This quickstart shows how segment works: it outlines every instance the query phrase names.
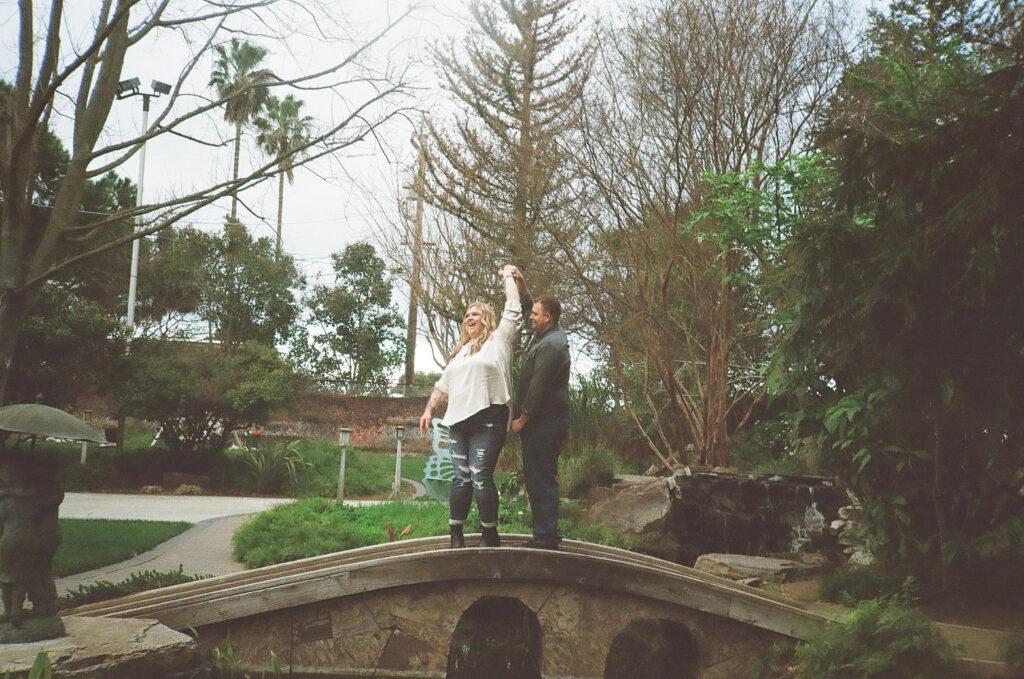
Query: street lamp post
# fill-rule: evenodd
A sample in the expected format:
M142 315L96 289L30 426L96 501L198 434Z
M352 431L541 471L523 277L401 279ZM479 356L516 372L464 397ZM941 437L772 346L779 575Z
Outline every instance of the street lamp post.
M148 133L149 103L151 99L171 92L171 86L156 80L151 81L152 92L140 92L141 83L139 78L135 77L118 82L116 96L119 100L138 95L143 97L143 117L142 132L144 136ZM126 319L129 335L125 350L130 352L130 345L134 332L136 297L140 250L140 241L137 237L132 240L131 264ZM146 142L144 138L140 146L139 171L137 186L136 210L143 204L143 189L144 183ZM125 421L125 415L119 414L118 420L117 450L123 453ZM137 214L133 230L138 231L142 216Z
M339 470L337 494L337 503L343 503L344 493L344 482L346 462L346 453L350 440L351 430L347 428L342 428L339 433L339 443L341 447L341 457Z
M143 121L142 128L144 136L148 131L148 123L150 104L150 99L171 93L171 85L154 80L151 84L152 92L140 92L140 81L138 77L119 81L116 95L119 100L138 95L143 97ZM134 330L135 309L140 249L140 243L139 238L135 238L132 242L131 264L126 323L130 331ZM139 169L137 186L136 205L137 210L143 203L143 193L145 173L146 143L143 139L139 153ZM141 220L141 215L136 215L135 231L137 231Z
M397 425L395 429L397 448L395 474L391 496L394 500L398 498L401 484L401 467L402 447L405 431L405 427L401 425Z

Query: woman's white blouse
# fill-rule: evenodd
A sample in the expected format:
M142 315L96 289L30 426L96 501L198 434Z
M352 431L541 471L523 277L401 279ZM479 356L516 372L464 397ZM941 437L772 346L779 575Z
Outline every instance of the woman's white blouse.
M468 345L463 347L445 368L434 388L448 395L448 403L442 422L448 427L462 421L493 404L507 405L511 400L511 379L510 370L513 344L522 320L521 306L518 301L507 300L498 327L484 343L478 352L470 355Z

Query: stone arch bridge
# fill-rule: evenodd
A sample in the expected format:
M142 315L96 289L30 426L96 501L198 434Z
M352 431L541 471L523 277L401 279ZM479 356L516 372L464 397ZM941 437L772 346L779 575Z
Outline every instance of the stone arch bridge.
M763 656L779 638L806 639L827 620L782 598L662 560L589 543L565 541L559 551L523 549L526 536L506 536L503 548L447 549L448 537L408 540L327 555L166 588L77 608L72 615L155 619L176 630L197 630L200 647L213 648L229 636L235 660L250 669L268 669L272 650L294 676L369 677L603 677L673 677L709 679L744 676L750 659Z

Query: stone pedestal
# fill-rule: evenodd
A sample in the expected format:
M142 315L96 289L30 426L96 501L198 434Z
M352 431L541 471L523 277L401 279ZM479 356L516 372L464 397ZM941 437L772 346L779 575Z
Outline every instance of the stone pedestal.
M54 638L64 635L66 631L60 618L55 615L43 618L28 618L16 626L8 622L0 623L0 644L25 643Z
M66 616L63 621L67 634L61 637L41 641L0 645L0 676L26 677L39 653L44 650L48 655L55 679L108 679L112 677L164 677L186 672L197 665L197 648L194 640L153 620L101 618L92 618L81 616Z

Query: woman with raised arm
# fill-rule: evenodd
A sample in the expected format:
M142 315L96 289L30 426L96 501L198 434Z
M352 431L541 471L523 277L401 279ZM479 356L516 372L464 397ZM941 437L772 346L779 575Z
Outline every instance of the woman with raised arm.
M466 311L459 340L449 356L441 378L437 381L420 420L420 431L425 434L436 409L448 402L442 422L450 430L450 449L455 473L449 497L451 548L465 547L463 528L475 496L481 525L481 546L500 547L500 540L497 528L498 495L493 476L498 457L505 441L510 417L509 405L512 395L510 370L513 349L522 321L521 305L515 276L520 275L516 267L506 264L500 270L506 302L499 322L491 306L482 302L473 302Z

